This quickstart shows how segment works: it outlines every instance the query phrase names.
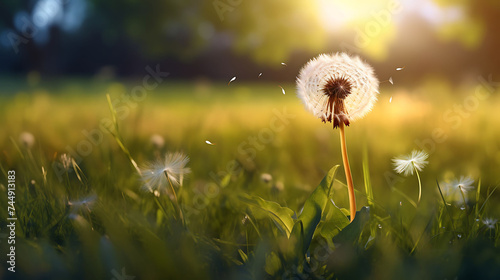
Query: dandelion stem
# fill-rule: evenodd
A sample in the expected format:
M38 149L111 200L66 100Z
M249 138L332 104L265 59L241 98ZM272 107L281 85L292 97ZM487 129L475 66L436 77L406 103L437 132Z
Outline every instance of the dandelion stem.
M154 196L155 203L156 203L163 213L164 216L167 217L168 217L167 213L165 209L158 199L158 197Z
M461 193L464 204L464 208L466 216L466 220L467 230L470 228L469 223L469 218L468 209L466 201L465 195L461 186L459 188Z
M164 173L169 183L169 185L173 194L174 198L174 203L178 211L180 220L182 221L183 226L185 226L185 222L181 208L178 202L178 199L175 190L171 181L166 170L165 169Z
M348 187L349 198L350 208L350 217L351 223L354 219L356 214L356 202L354 190L352 177L349 163L348 158L346 144L344 128L344 123L340 122L339 128L340 132L340 136L342 155L344 168Z
M442 192L442 191L439 185L439 183L436 179L436 183L441 197L443 201L443 204L445 208L446 212L447 212L450 219L450 221L452 225L453 231L456 232L456 229L454 225L453 219L449 210L447 206L447 204Z
M412 160L412 166L413 164L416 173L419 185L419 191L418 196L417 205L420 203L422 190L421 183L421 181L418 170L415 166Z

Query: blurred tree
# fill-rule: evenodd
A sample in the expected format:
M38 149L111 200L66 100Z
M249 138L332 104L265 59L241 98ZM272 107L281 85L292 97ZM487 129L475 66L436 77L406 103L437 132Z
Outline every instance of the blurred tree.
M248 53L259 63L277 64L290 58L293 52L298 50L314 52L324 48L326 43L326 30L322 25L318 13L319 9L317 1L283 0L270 1L262 0L247 1L237 0L217 0L212 3L212 11L207 7L208 20L215 23L218 30L228 33L234 41L232 48L239 53Z

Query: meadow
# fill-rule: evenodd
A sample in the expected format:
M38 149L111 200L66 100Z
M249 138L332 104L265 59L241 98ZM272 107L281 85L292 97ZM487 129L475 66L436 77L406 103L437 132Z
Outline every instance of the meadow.
M296 96L294 84L248 83L237 80L229 84L201 80L180 82L167 79L157 87L138 94L134 89L141 81L102 81L95 79L56 80L41 82L2 78L0 93L0 158L1 184L0 234L7 234L7 181L9 169L16 172L15 208L17 217L16 238L16 273L6 270L7 243L1 238L0 279L246 279L490 279L497 279L500 274L500 233L497 221L500 211L498 168L500 164L500 119L495 117L500 101L499 89L486 78L455 84L439 78L429 78L414 86L382 83L378 100L372 112L346 129L347 144L358 204L356 219L350 224L347 216L349 207L341 156L338 131L309 114ZM182 186L176 190L183 217L179 217L171 192L151 193L144 189L138 172L148 163L178 151L188 156L191 173L185 176ZM417 205L418 183L415 176L404 176L395 172L392 158L423 149L429 154L428 165L421 171L422 199ZM462 176L472 177L474 189L467 194L465 205L439 190ZM31 142L25 131L35 138Z

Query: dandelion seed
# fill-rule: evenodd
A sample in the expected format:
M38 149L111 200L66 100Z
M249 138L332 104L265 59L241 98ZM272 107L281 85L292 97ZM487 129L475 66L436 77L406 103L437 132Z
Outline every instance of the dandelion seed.
M392 95L389 100L389 103L393 102L392 101Z
M189 161L189 157L181 153L178 152L174 153L168 153L163 161L160 160L149 164L143 167L142 180L144 184L142 188L153 193L156 190L166 192L169 186L169 179L175 187L182 185L183 177L186 174L190 173L190 168L185 167Z
M406 67L400 67L395 69L398 71L400 71L404 69Z
M388 81L393 85L394 83L393 84L393 79L391 76Z
M30 148L34 146L35 141L35 137L29 132L22 132L19 136L19 141L24 147L29 149Z
M375 76L372 68L358 57L352 57L344 53L337 53L329 55L323 54L311 60L301 69L297 79L297 94L309 111L324 122L332 123L334 129L338 127L341 141L341 149L348 189L350 209L350 218L352 222L356 214L356 204L353 183L347 153L344 126L349 126L351 122L361 118L369 112L377 98L379 82Z
M285 91L283 87L279 86L281 89L283 94L285 95Z
M235 80L236 80L236 76L233 77L233 79L232 77L228 83L228 85Z
M263 73L259 73L258 77L261 77Z
M210 141L206 140L205 143L209 145L216 145L210 142Z
M287 66L287 64L283 62L282 61L281 65L286 66Z
M398 173L404 173L404 176L413 175L415 170L422 171L422 170L428 162L425 160L428 158L428 154L423 151L419 151L413 150L411 155L402 156L394 158L393 161L395 167L394 170Z
M497 222L497 220L495 219L490 218L486 218L482 221L485 226L490 229L494 229Z

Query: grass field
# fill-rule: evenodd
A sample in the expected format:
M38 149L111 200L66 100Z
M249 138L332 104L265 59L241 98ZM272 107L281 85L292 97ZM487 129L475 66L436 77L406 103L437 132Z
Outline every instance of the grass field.
M500 119L495 117L500 101L498 89L491 84L473 82L453 85L438 79L429 79L412 88L384 83L378 100L372 112L346 129L347 143L358 203L358 217L350 225L345 213L349 209L338 132L308 113L295 95L295 84L284 84L285 96L278 84L234 82L230 84L213 84L207 81L165 82L153 89L139 92L133 89L142 81L112 82L80 79L31 84L20 80L3 78L0 90L0 135L2 184L0 233L7 234L7 175L9 170L15 170L16 244L16 274L1 269L0 279L117 279L124 274L141 279L290 279L466 279L496 279L500 273L500 235L496 221L499 217L498 170L500 163ZM144 190L134 162L142 169L145 164L177 150L189 156L191 173L187 175L181 188L176 189L183 219L179 215L170 190L158 196ZM422 200L417 206L418 184L415 175L406 177L393 171L392 158L416 150L427 150L429 163L420 174L422 182ZM439 192L438 184L442 187L461 175L474 179L474 190L467 194L467 204ZM6 266L8 246L1 240L1 266ZM165 145L153 142L152 135L160 135ZM65 165L61 157L64 153L74 160ZM23 131L32 134L35 140L32 146ZM331 168L340 164L334 180ZM110 110L107 93L114 112Z

